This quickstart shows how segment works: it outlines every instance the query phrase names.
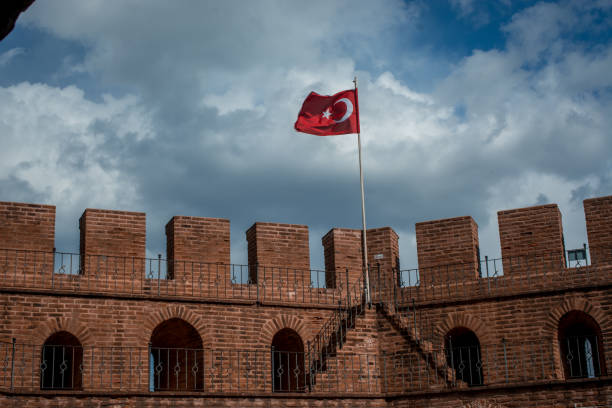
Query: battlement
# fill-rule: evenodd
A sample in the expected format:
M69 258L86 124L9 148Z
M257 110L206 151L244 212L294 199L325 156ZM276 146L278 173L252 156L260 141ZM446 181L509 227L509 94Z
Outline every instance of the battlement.
M469 264L473 266L461 272L467 278L478 278L478 261L480 257L479 250L478 227L475 221L469 216L454 218L422 222L416 224L415 228L417 243L418 264L421 270L425 270L442 265L455 264Z
M174 216L166 225L165 229L167 241L167 258L169 262L167 274L168 278L174 278L175 272L174 260L199 262L205 259L208 263L217 264L230 264L230 225L229 220L218 218L211 218L180 216Z
M348 282L355 282L361 279L363 275L363 234L361 230L341 228L332 228L322 239L324 252L327 287L335 287L335 276L341 274L346 270L349 274ZM399 238L396 232L390 227L367 229L368 262L370 266L387 272L399 266Z
M593 198L584 200L584 209L586 221L588 240L591 247L604 247L612 245L612 196ZM612 261L612 254L604 251L600 253L591 253L591 259L594 264L608 262Z
M257 222L246 231L246 236L248 244L248 259L249 265L263 265L282 266L289 269L300 271L300 281L305 282L310 282L310 262L309 239L308 227L304 225ZM250 281L256 283L258 279L255 273L250 273Z
M467 386L479 386L479 390L520 387L521 392L542 384L579 384L568 380L581 378L598 387L610 378L610 324L606 314L612 280L610 229L611 196L584 201L590 245L588 260L564 249L561 214L554 204L498 212L502 259L480 258L478 224L469 216L416 223L418 269L401 269L399 257L399 236L390 226L367 230L369 298L366 294L362 261L363 231L334 227L322 237L325 260L325 271L310 270L309 231L306 225L255 222L246 232L248 265L230 264L230 220L189 216L173 216L165 226L167 257L146 258L146 214L135 212L87 209L80 218L80 251L76 254L59 252L54 249L55 207L30 204L0 203L0 291L6 318L0 325L0 359L6 363L0 386L5 392L38 393L53 397L58 389L81 397L94 393L142 395L157 403L174 390L199 395L243 396L255 394L284 402L288 392L294 402L302 395L334 399L342 391L356 402L362 397L410 396L417 399L452 393L468 397ZM591 364L582 367L575 363L575 355ZM585 350L571 346L575 339Z
M6 272L12 267L15 278L23 275L24 284L34 284L36 273L50 272L54 282L71 281L70 286L81 277L114 283L112 290L153 291L171 293L181 286L181 293L203 296L259 298L263 289L279 300L326 302L332 303L348 288L360 284L364 275L362 264L362 230L333 228L322 238L325 262L325 271L310 270L309 231L306 225L256 222L246 232L249 265L230 265L230 220L189 216L174 216L166 225L167 259L146 259L146 213L96 209L86 209L80 218L80 254L56 253L54 247L55 207L48 205L0 202L0 248L4 253ZM390 227L368 229L368 259L372 286L378 290L392 282L411 291L438 291L436 298L457 296L439 288L461 287L471 293L484 286L491 287L492 278L516 286L517 282L534 287L542 286L551 277L530 282L534 277L569 271L560 212L556 204L498 211L502 259L481 260L479 248L478 226L471 216L421 222L415 224L419 269L400 270L398 234ZM609 265L612 259L612 196L584 200L591 266ZM588 265L585 259L580 266ZM78 281L81 289L84 281Z
M83 261L90 255L105 255L120 258L132 258L141 259L145 257L146 251L146 213L96 209L86 209L79 220L80 240L81 268L81 274L86 274L91 265Z
M50 205L32 204L9 202L0 202L0 247L5 248L30 250L45 251L53 251L55 238L55 206Z

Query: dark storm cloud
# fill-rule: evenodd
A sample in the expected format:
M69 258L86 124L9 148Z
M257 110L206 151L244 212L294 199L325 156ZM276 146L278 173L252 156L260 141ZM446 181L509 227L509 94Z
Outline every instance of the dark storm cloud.
M20 179L14 175L9 175L8 177L0 179L0 196L5 200L9 200L15 202L47 202L48 196L42 192L36 190L26 181Z

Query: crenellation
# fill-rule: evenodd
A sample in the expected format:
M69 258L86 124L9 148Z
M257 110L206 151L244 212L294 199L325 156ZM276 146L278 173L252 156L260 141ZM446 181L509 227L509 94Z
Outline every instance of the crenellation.
M144 274L144 260L146 252L146 217L145 213L113 210L91 209L86 209L79 220L80 238L80 274L85 275L91 271L99 261L100 256L112 256L116 258L131 258L140 265L138 273L139 278Z
M298 271L301 276L297 279L301 282L310 282L310 255L309 248L308 227L304 225L257 222L246 231L246 237L248 245L248 259L249 265L257 265L288 268ZM252 274L250 270L250 282L257 282L258 278L255 274L256 268Z
M501 250L504 261L504 274L513 275L524 274L553 265L557 268L563 268L565 264L563 233L561 214L556 203L510 210L498 211L498 218Z
M417 251L420 279L424 281L431 280L441 266L457 264L463 264L467 266L461 269L461 279L474 279L479 277L479 253L478 226L471 216L464 216L447 219L422 222L416 224L415 228L417 244Z
M322 239L324 251L327 287L336 287L340 280L345 281L344 276L347 269L348 271L349 286L355 285L363 279L363 267L362 230L339 228L332 228ZM368 253L368 262L372 271L380 264L385 276L392 274L391 270L397 267L399 259L398 235L389 227L367 229ZM383 259L375 259L376 255L381 255Z
M434 403L448 407L492 397L508 408L549 406L541 394L560 390L580 401L601 405L612 392L608 375L612 370L612 295L612 264L592 249L612 244L612 196L585 200L585 212L592 264L568 269L563 261L563 232L559 208L553 204L498 212L503 260L479 260L478 224L469 216L422 222L416 225L419 271L413 270L411 285L400 279L399 236L390 226L367 230L371 304L366 303L362 286L362 230L332 228L322 239L325 261L325 285L311 285L308 226L258 222L246 231L249 265L230 265L230 220L189 216L175 216L166 224L167 259L147 260L146 267L168 275L145 275L145 265L123 262L145 256L145 213L86 209L81 218L81 257L97 260L80 267L80 274L57 272L70 261L53 252L55 206L0 203L0 238L3 246L34 251L44 246L50 257L12 256L12 252L0 253L0 360L4 362L0 382L0 406L5 396L23 406L36 406L41 392L46 400L68 405L97 397L100 405L123 398L126 406L168 405L169 398L180 405L242 406L240 398L250 398L260 406L376 406L419 407ZM81 348L69 348L81 373L74 389L42 390L44 345L49 338L66 338L72 334ZM573 352L593 364L578 381L572 379L564 343L575 334L576 327L593 332L588 351L573 348ZM174 389L151 391L150 378L164 379ZM274 376L282 376L286 389L276 394ZM12 338L16 338L14 371L10 366ZM234 279L236 271L247 274L249 279ZM581 316L583 325L566 329ZM347 283L358 289L347 297ZM282 331L282 342L272 344ZM477 343L464 343L474 335ZM278 360L280 354L292 359Z
M593 264L604 264L612 262L612 196L606 196L595 198L587 199L583 201L586 222L587 234L589 243L591 260Z

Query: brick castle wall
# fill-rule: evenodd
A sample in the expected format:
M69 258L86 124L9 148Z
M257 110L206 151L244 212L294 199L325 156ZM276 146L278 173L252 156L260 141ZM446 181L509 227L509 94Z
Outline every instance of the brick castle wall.
M172 278L191 280L193 272L190 264L183 261L191 261L199 263L227 265L230 263L230 223L227 219L180 216L174 216L167 224L165 229L167 242L168 276ZM215 278L207 273L210 269L206 267L203 280L205 285ZM175 264L174 259L181 262Z
M561 214L556 204L552 204L511 210L499 211L498 218L502 256L504 260L504 270L506 274L524 274L538 270L562 268L565 264L563 232Z
M588 239L590 247L590 254L593 264L608 263L612 262L612 196L593 198L584 200L584 209L586 221Z
M79 224L81 236L81 253L85 255L112 255L120 257L126 257L145 258L146 218L145 213L123 211L92 209L86 209L80 219Z
M478 226L470 216L417 223L415 227L417 243L417 251L420 276L422 282L435 281L435 273L448 265L462 265L457 279L473 279L478 277L479 262L479 253Z
M336 287L341 280L346 283L346 271L348 268L348 285L352 287L357 283L363 280L363 243L361 230L341 228L332 228L322 239L324 253L327 287ZM372 280L378 276L379 270L383 272L383 276L389 277L393 269L399 267L399 238L396 232L390 227L367 229L368 251L368 263L370 267L369 273L373 276Z
M79 220L81 265L81 274L93 273L98 267L101 260L100 256L104 256L103 261L109 256L120 262L124 260L120 258L130 258L138 265L138 269L144 270L144 260L146 252L146 222L144 213L96 209L86 209Z
M438 407L489 400L509 407L549 405L534 381L563 382L564 368L559 345L559 320L570 312L581 312L593 318L601 332L603 374L612 372L611 264L605 256L590 254L594 265L580 269L565 268L561 215L555 204L498 212L504 274L494 279L485 278L479 261L477 224L469 216L416 224L420 287L398 287L399 247L397 234L390 227L368 229L368 258L374 305L353 303L354 312L343 323L342 341L326 357L323 370L314 374L312 391L329 402L328 406L375 406L422 407L435 400ZM245 402L234 394L247 380L233 376L232 370L244 369L240 350L261 354L250 374L266 380L256 392L269 393L272 385L270 349L275 333L288 328L302 338L305 353L314 348L317 335L345 300L347 268L350 287L362 279L361 230L333 228L323 238L326 288L310 288L311 278L307 226L257 222L246 232L249 259L248 282L231 279L229 220L176 215L166 225L169 279L159 280L145 276L146 264L137 278L141 287L161 285L162 291L136 292L127 290L131 277L107 291L97 291L99 282L90 277L100 272L86 262L78 275L41 274L38 263L21 258L1 271L0 298L0 338L5 348L15 339L24 356L16 370L23 389L38 388L40 346L53 334L64 330L74 335L83 346L123 356L105 369L132 367L132 362L141 362L133 372L144 378L149 375L147 348L159 326L178 318L195 330L203 348L217 350L198 361L216 373L208 386L211 392L230 393L223 398L206 396L207 403L235 406ZM80 220L82 259L145 258L145 213L87 209ZM0 203L0 248L53 251L55 207L13 203ZM444 346L449 332L460 327L476 334L481 348L483 365L485 388L473 392L445 367ZM83 388L87 394L99 380L131 406L149 406L153 403L197 406L196 399L141 396L120 397L118 389L133 393L148 393L148 378L123 386L122 379L109 376L110 371L93 372L96 354L83 357ZM610 245L610 197L584 200L590 247ZM608 403L609 387L603 378L578 387L575 383L553 386L582 403ZM258 406L309 406L316 401L294 395L290 398L258 397L249 401ZM35 404L41 401L35 394L15 396L1 386L0 396L6 403ZM249 296L221 297L213 291L193 293L195 287L220 285L233 291L248 291ZM86 397L49 397L48 403L82 403ZM513 384L520 383L524 397L511 399L516 388L495 389L509 380ZM309 301L296 295L296 284L309 292ZM23 280L14 280L10 272L22 267ZM405 388L425 394L408 396L397 391ZM55 279L55 286L38 286L42 279ZM451 382L459 382L453 394L445 394ZM348 398L332 389L359 394ZM96 396L96 403L105 403L106 397ZM114 282L113 274L102 277Z
M287 280L292 279L297 281L301 285L309 285L311 280L310 273L310 260L308 227L303 225L257 222L246 231L246 237L248 245L248 263L256 267L249 270L250 282L256 282L271 274L275 271L266 267L286 269Z
M55 206L47 205L6 202L0 202L0 248L5 249L30 250L48 252L52 252L54 247L55 231Z

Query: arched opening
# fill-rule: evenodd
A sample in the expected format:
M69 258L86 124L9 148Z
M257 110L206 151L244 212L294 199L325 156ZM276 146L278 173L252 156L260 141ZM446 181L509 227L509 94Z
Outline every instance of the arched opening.
M40 389L82 389L83 353L83 349L81 344L75 336L66 331L60 331L51 335L42 346L40 366Z
M445 349L448 366L452 368L456 376L456 380L464 382L470 386L482 385L484 384L482 368L482 364L480 344L478 338L474 332L464 327L456 327L448 332L445 338Z
M560 319L558 327L558 338L565 378L593 378L605 375L605 366L602 337L600 327L594 319L586 313L579 311L570 311Z
M276 333L272 341L272 365L273 387L273 392L288 392L305 391L306 377L304 358L305 360L303 342L298 333L291 329L285 328Z
M202 390L204 382L202 373L204 369L204 353L202 340L196 329L190 324L179 318L172 318L159 324L152 333L150 345L150 356L149 387L150 391L171 390Z

